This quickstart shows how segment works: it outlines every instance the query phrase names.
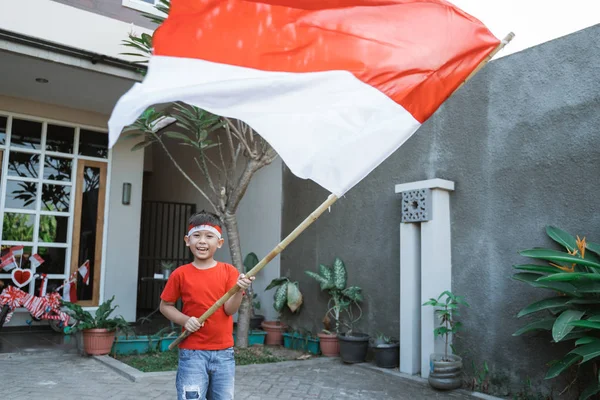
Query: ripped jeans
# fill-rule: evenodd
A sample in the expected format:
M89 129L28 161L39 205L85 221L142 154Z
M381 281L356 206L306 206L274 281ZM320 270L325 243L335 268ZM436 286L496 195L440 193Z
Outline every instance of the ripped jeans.
M222 350L196 350L180 349L176 381L178 400L198 399L203 400L230 400L234 398L235 364L233 347Z

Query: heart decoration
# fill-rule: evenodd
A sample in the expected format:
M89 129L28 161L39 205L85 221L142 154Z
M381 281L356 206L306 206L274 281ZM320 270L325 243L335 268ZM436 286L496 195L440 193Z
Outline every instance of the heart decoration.
M16 268L12 270L11 277L13 282L17 287L21 288L31 282L34 276L32 271L29 269Z

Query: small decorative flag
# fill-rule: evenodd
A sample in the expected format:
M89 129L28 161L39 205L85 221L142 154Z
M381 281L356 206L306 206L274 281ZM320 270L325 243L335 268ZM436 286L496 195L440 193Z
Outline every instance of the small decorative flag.
M90 269L90 265L89 260L86 260L84 264L80 266L78 270L84 281L86 285L89 285Z
M10 248L10 252L16 257L21 257L23 254L24 250L24 246L20 245L21 246L14 246Z
M67 281L66 281L63 287L63 300L68 302L75 303L79 300L77 300L76 283L70 280L69 280Z
M151 105L181 101L218 115L244 121L268 142L296 176L312 180L339 197L355 185L402 145L477 68L502 43L480 21L446 0L210 0L171 0L168 18L153 34L153 51L143 83L136 83L117 103L109 121L109 146L113 146L125 126L131 124Z
M7 272L10 271L18 266L16 262L16 260L11 252L8 252L7 254L0 259L1 261L0 267L1 267L3 271Z
M30 264L32 269L37 269L40 265L44 263L45 261L39 254L35 254L29 258Z
M41 274L40 279L41 277L41 282L39 290L39 297L43 297L46 295L48 278L47 279L47 274Z

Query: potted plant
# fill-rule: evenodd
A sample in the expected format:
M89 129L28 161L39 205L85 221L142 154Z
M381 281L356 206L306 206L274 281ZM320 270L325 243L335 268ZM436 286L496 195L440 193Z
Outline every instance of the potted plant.
M93 315L78 305L67 301L61 301L62 305L67 308L67 311L77 322L72 326L65 328L65 333L76 333L81 331L83 336L83 348L85 353L89 355L105 355L110 353L115 338L115 334L118 329L128 333L133 331L127 321L121 316L109 318L110 315L118 306L111 307L114 297L106 301L99 306Z
M373 352L376 365L381 368L396 368L399 364L399 344L398 340L392 338L379 333L372 343Z
M280 316L283 313L285 305L293 314L299 309L303 302L303 297L298 287L298 282L291 282L287 277L277 278L272 280L265 290L277 288L274 294L274 301L273 306ZM288 327L281 323L279 318L275 321L262 321L261 326L267 333L265 344L270 345L281 345L283 342L283 331Z
M175 263L171 262L163 261L161 262L161 266L163 277L166 281L169 278L172 271L175 267Z
M168 326L151 335L130 335L129 332L124 332L125 335L116 336L114 343L111 350L112 354L124 355L135 354L143 354L152 351L164 352L168 350L168 346L177 338L179 331Z
M251 299L252 303L250 321L250 329L251 331L260 329L261 325L265 318L264 316L257 313L261 309L261 304L257 294L254 290L252 283L247 290L247 294ZM258 264L259 260L257 255L252 252L247 254L244 260L244 272L247 273Z
M430 385L436 389L447 390L460 388L462 384L462 359L459 355L448 354L449 342L449 336L458 332L461 327L461 323L454 320L454 316L458 316L458 305L469 306L461 296L457 296L449 291L445 291L436 299L432 298L423 304L423 306L432 306L435 310L435 314L440 318L440 326L434 329L434 333L436 337L443 336L445 342L444 353L432 353L430 356L430 373L428 379Z
M355 332L353 326L363 316L359 303L363 301L362 289L357 286L346 287L347 283L347 273L345 263L337 256L332 267L320 264L318 273L306 270L306 274L318 281L322 290L327 292L330 296L323 322L326 328L318 334L322 353L327 356L335 356L339 353L343 361L347 363L364 362L368 349L369 335L363 333ZM329 327L332 318L335 323L335 335L331 332ZM343 334L340 329L342 325L348 329ZM354 316L354 307L358 308L358 316ZM347 318L342 318L344 313Z
M310 331L306 329L301 328L296 330L292 329L288 332L283 332L283 337L284 347L289 348L294 350L298 350L311 353L317 355L319 354L319 338L313 335Z

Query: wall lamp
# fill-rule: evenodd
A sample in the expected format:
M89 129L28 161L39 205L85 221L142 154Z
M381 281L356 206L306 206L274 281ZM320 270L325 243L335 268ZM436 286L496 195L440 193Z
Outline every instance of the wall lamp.
M122 200L122 204L125 205L129 205L131 200L131 191L132 187L131 183L123 183Z

